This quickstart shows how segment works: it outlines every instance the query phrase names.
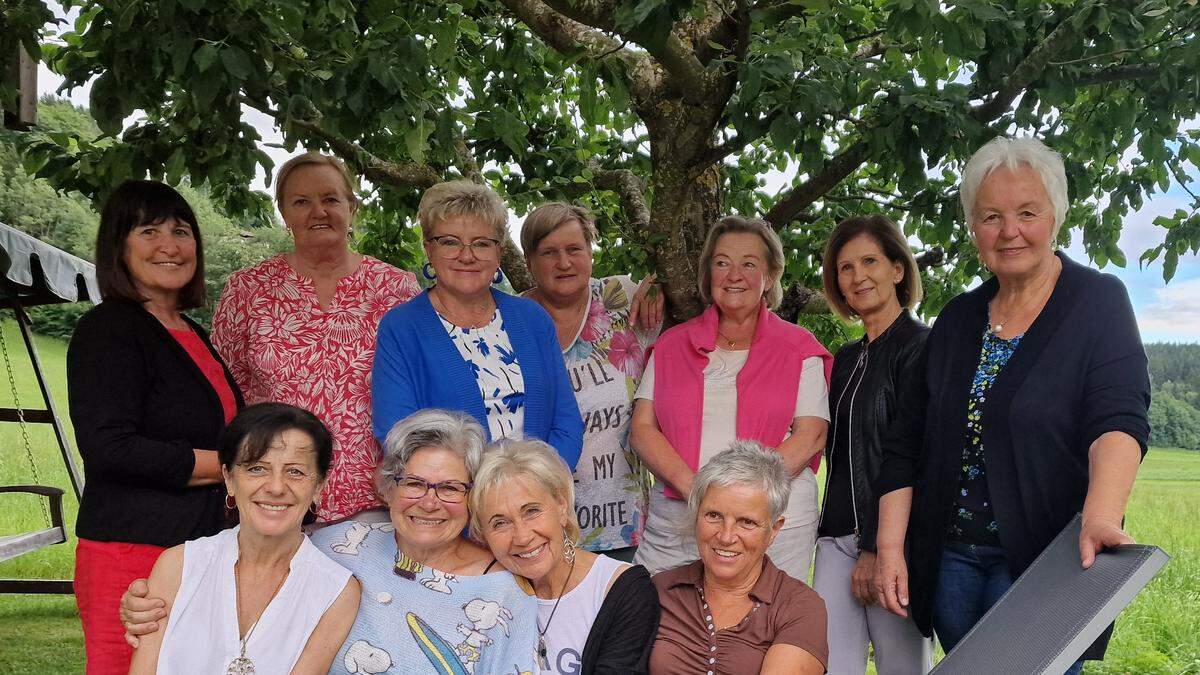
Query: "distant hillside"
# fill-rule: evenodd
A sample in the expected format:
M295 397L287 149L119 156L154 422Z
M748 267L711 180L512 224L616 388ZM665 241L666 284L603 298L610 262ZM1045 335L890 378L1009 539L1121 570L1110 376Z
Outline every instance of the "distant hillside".
M1152 399L1150 419L1152 429L1151 444L1159 446L1178 447L1200 451L1200 344L1153 343L1145 345L1149 361L1152 391Z

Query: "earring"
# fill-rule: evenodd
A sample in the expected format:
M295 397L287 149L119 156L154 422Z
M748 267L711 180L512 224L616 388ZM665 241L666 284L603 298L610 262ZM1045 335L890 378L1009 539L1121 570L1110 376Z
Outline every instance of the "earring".
M573 565L575 561L577 547L576 543L569 538L565 524L562 529L564 542L562 555L564 560L569 564Z
M493 284L497 284L501 283L504 279L504 274L502 269L498 268L493 278Z
M424 278L430 281L436 280L436 274L428 262L422 266L422 274Z
M236 500L234 496L230 494L227 494L224 501L225 508L230 511L236 510Z

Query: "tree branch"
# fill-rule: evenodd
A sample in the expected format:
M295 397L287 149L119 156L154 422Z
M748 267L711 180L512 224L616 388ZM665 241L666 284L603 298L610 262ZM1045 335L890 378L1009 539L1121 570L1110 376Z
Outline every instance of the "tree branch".
M1153 63L1151 64L1135 64L1104 67L1076 76L1074 82L1080 86L1086 86L1153 77L1158 75L1162 69L1162 64Z
M650 210L645 198L645 183L639 176L629 169L600 169L597 163L593 169L593 182L596 187L613 192L617 194L630 225L642 230L648 227L650 220Z
M852 173L870 157L867 142L860 140L826 162L822 171L803 183L792 188L781 196L774 206L764 215L765 219L778 229L784 227L843 179Z
M790 322L794 322L802 314L812 314L829 313L830 310L823 292L798 284L793 284L784 288L783 298L776 313L781 317Z
M1025 58L1002 82L991 99L973 108L970 114L979 122L988 123L1003 113L1021 93L1043 74L1052 58L1063 49L1075 43L1078 37L1077 23L1082 12L1090 11L1090 5L1086 4L1080 12L1067 17L1047 35L1045 39L1033 48Z
M564 17L589 27L619 35L624 39L631 40L647 51L666 71L678 89L687 99L700 98L708 88L706 69L696 54L680 37L674 30L668 32L661 44L636 41L630 36L617 31L612 19L617 3L612 0L541 0L544 4ZM511 6L511 0L503 0Z
M605 62L616 58L625 73L624 83L637 102L649 101L662 82L662 75L649 58L624 47L622 42L609 37L552 9L539 0L500 0L504 5L537 36L558 52L568 55L581 51L597 62Z

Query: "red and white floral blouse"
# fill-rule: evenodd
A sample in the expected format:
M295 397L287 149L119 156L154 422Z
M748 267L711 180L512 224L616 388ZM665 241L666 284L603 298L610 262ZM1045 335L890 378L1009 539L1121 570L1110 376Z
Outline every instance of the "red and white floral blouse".
M212 321L212 342L227 363L248 404L270 401L287 403L310 410L328 426L335 440L333 461L318 511L319 521L339 520L380 504L371 479L379 458L379 447L372 434L370 374L375 351L378 325L385 312L421 292L415 275L365 255L357 272L340 279L328 309L321 309L313 281L296 273L281 254L250 268L233 273L226 284Z

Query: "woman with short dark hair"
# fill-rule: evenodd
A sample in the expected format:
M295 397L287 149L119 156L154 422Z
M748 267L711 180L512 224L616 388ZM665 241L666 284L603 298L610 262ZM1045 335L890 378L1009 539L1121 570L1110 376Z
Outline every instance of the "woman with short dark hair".
M219 432L243 404L239 389L201 327L181 313L203 303L203 257L199 226L191 208L175 189L155 181L128 181L115 189L102 210L96 251L97 275L104 301L80 318L68 349L67 366L70 414L87 475L76 526L79 542L76 553L75 591L84 631L89 673L126 673L130 656L117 615L119 597L131 580L147 576L162 550L190 539L216 534L223 526L225 492L215 449Z
M327 673L356 616L361 594L360 585L350 572L321 553L302 532L301 525L314 506L330 469L333 441L329 431L312 413L283 403L262 403L248 407L235 417L220 437L218 454L227 491L226 507L237 515L237 527L170 548L160 556L148 581L149 594L164 601L166 627L143 638L133 658L130 673L210 673Z

